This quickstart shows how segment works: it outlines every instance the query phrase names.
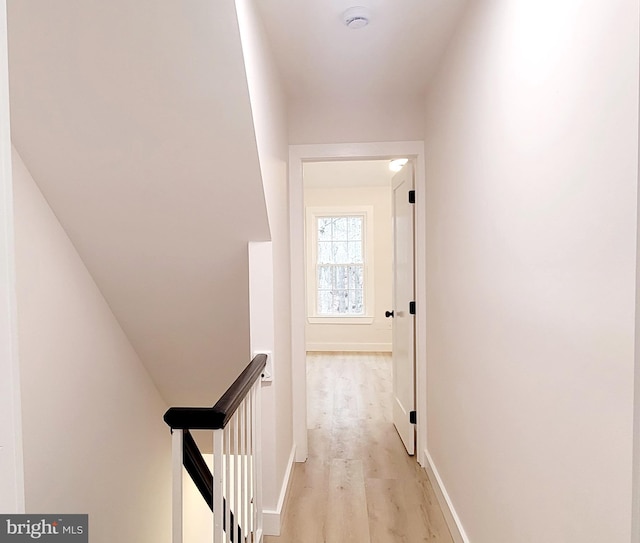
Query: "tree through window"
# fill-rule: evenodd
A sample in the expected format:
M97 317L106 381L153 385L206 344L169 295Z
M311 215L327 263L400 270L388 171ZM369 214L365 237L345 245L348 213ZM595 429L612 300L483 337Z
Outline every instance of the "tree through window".
M365 314L364 295L364 251L363 246L364 216L360 215L350 216L324 216L316 218L317 234L317 314L323 316L341 316L356 315L360 316Z

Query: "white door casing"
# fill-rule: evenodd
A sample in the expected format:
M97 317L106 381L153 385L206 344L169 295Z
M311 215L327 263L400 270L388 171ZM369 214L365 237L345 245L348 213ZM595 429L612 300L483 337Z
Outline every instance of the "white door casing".
M22 432L19 370L17 348L17 315L15 285L14 228L13 213L13 197L9 111L8 65L6 1L0 0L0 513L24 513L24 480L22 450Z
M409 202L409 193L414 187L414 171L412 163L408 162L393 178L392 185L393 257L393 326L393 353L392 357L393 375L393 421L407 451L412 456L415 452L415 426L410 420L410 412L415 411L415 317L410 311L410 304L415 303L414 262L414 204Z
M303 163L331 160L353 160L386 159L405 157L412 159L415 169L416 203L415 215L416 229L416 329L421 331L426 330L426 268L426 217L424 211L426 207L425 154L423 141L398 141L392 142L309 144L289 145L289 192L291 247L291 331L293 431L297 462L303 462L307 459L306 374L306 357L304 324L306 318L304 240L305 221L303 191ZM426 334L417 332L415 349L416 361L417 460L423 466L427 464L426 391L427 386L426 363Z

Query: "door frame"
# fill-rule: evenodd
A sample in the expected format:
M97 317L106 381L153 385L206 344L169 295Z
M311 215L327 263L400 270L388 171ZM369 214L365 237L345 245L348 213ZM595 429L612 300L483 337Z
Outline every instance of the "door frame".
M426 346L426 185L424 141L401 141L393 142L315 144L290 145L288 174L291 266L291 332L293 437L296 450L296 462L304 462L308 455L305 327L306 315L306 283L304 247L305 218L304 211L303 166L305 162L348 160L388 159L402 157L413 159L415 168L416 207L415 212L415 281L416 313L415 319L416 407L417 417L416 456L421 466L426 466L427 405L426 400L427 381Z
M7 29L6 0L0 0L0 187L0 450L0 511L7 514L24 513L25 509L21 402L20 387L20 371L18 353L18 343L14 225L14 210L9 104Z

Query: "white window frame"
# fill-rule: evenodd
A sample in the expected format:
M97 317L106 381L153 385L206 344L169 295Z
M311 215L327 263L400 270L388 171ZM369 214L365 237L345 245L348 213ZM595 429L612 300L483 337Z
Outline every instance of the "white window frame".
M311 324L373 324L375 312L374 303L374 277L373 206L307 206L306 211L306 235L307 245L306 249L307 257L307 322ZM363 230L364 294L365 315L343 315L339 316L327 315L319 315L317 309L317 256L318 242L317 221L318 217L363 216Z

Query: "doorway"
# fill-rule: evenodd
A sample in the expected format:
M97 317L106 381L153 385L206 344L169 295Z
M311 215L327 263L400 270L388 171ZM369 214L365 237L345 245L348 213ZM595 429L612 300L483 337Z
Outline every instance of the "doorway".
M292 295L292 358L294 438L296 446L296 461L304 462L308 454L307 435L306 338L307 304L306 300L305 241L304 232L307 219L304 208L303 169L305 163L342 160L387 160L403 155L411 159L415 168L416 204L415 223L416 238L415 243L415 300L417 309L415 317L417 334L415 343L416 361L416 449L418 462L425 466L426 432L426 363L424 335L418 332L424 328L424 311L426 296L425 290L424 205L424 146L423 142L392 142L384 143L309 145L295 145L290 147L289 173Z

